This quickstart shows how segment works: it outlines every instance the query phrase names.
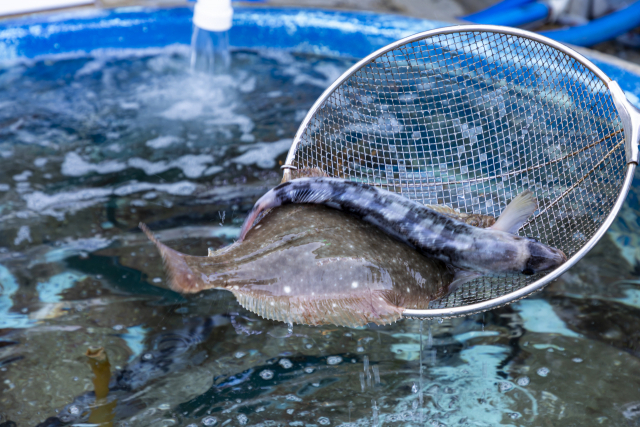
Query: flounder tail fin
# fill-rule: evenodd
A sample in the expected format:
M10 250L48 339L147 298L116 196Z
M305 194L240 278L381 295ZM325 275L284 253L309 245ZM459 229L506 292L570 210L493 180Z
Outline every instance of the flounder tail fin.
M166 273L169 279L169 286L171 290L181 293L194 293L199 292L210 287L205 284L200 278L198 274L188 265L185 259L186 255L172 249L160 242L146 225L141 222L138 226L155 245L163 258Z
M509 233L516 234L525 221L530 217L537 208L537 202L533 193L527 189L512 200L494 224L490 228L495 230L504 231Z

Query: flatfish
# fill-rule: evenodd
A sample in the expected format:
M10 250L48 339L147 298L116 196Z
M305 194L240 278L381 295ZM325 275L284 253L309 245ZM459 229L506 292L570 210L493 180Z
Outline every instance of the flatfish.
M163 258L171 289L183 293L195 293L210 289L224 289L232 292L243 307L265 318L291 323L313 325L332 324L353 327L374 323L379 325L392 323L400 319L405 308L427 308L429 302L447 295L454 273L442 261L426 257L372 225L349 214L319 205L289 205L272 209L247 234L244 240L204 256L191 256L176 251L162 244L143 223L141 227L158 248Z

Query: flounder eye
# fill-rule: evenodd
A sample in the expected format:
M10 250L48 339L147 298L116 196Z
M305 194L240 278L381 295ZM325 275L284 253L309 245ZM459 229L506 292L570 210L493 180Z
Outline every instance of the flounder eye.
M478 222L477 218L471 218L468 220L468 224L472 226L478 227L479 225L479 220Z
M529 276L535 274L535 272L530 268L525 268L522 272L522 274Z

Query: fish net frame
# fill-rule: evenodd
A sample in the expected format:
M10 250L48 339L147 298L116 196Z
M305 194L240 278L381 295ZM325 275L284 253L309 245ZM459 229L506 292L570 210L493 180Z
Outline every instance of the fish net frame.
M286 178L291 169L318 167L330 176L354 180L392 191L424 204L446 205L462 212L498 216L515 196L529 187L537 197L539 207L518 232L564 251L569 261L553 271L534 275L482 277L467 283L447 297L436 300L423 309L404 309L405 318L452 318L481 312L517 301L537 291L569 269L589 251L605 233L621 207L630 186L637 161L637 117L618 85L585 57L558 42L521 29L485 25L462 25L428 31L394 42L359 61L332 84L315 103L300 126L283 167Z

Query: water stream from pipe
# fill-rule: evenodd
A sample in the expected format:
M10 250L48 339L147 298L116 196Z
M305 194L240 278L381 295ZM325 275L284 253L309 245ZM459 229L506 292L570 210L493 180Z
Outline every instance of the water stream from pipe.
M191 42L190 59L190 66L192 70L208 74L224 74L228 69L230 64L229 41L229 31L209 31L194 25Z

